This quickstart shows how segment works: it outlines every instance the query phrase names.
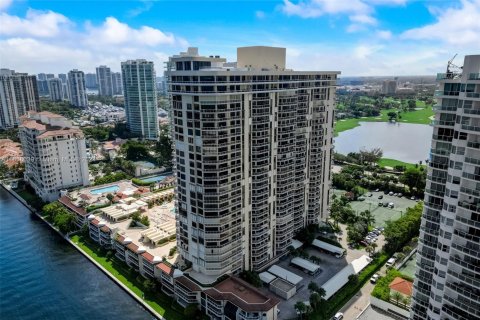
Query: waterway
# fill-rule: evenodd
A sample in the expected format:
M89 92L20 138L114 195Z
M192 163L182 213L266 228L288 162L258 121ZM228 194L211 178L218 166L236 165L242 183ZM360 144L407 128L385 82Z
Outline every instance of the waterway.
M429 151L431 147L431 143L433 127L428 125L404 123L374 122L360 122L360 126L340 133L335 139L335 151L342 154L347 154L351 152L358 152L361 148L371 149L379 146L383 151L383 157L398 160L409 163L417 163L429 159Z
M22 204L0 186L0 319L7 319L11 320L24 319L32 320L77 319L152 319L153 317L125 292L47 225L29 212Z

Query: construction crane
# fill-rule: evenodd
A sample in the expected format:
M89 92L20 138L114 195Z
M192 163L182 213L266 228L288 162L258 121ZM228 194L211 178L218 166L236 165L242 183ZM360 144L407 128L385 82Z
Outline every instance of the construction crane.
M453 61L457 55L456 53L449 61L448 60L446 74L447 78L452 78L454 77L454 73L455 74L461 73L460 72L463 67L460 67L454 64L453 65Z

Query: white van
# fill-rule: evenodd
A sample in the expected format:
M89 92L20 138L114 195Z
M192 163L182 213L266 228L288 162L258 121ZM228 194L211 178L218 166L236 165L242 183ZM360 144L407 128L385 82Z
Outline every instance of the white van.
M390 267L394 265L396 261L396 260L395 258L391 258L387 261L386 266L389 267Z

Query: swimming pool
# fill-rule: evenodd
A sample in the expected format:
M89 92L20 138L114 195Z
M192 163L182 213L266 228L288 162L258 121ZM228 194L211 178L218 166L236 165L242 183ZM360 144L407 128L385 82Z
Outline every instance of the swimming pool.
M117 185L111 185L111 186L95 189L90 190L90 193L96 195L106 193L113 193L118 191L119 190L119 186Z
M149 183L147 182L158 182L163 180L168 176L166 175L156 175L158 176L154 176L143 179L141 179L141 181Z

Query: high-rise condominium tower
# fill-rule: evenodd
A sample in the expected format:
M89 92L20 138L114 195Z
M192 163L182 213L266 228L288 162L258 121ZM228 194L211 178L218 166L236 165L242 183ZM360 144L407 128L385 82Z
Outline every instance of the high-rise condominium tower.
M58 78L53 78L47 80L49 92L49 96L51 101L59 101L63 100L64 95L63 91L63 87L62 80Z
M112 72L112 80L113 94L116 95L122 95L123 93L122 82L121 73L119 72Z
M441 89L435 93L437 101L430 162L428 169L424 208L421 225L411 314L411 318L415 320L459 319L464 320L480 319L480 55L465 56L463 71L458 73L450 70L444 74L439 74L437 78Z
M48 112L29 112L22 120L20 127L19 134L25 159L25 169L24 178L34 189L37 194L45 201L51 202L57 200L61 189L72 187L89 185L89 175L85 139L82 130L72 125L71 121L59 115Z
M31 110L34 111L38 110L39 106L39 98L37 86L37 81L35 76L24 73L16 73L12 70L6 69L0 69L0 129L12 128L20 124L20 116Z
M110 68L105 66L100 66L96 68L96 74L98 86L99 94L101 96L113 96L112 75Z
M68 78L69 96L70 102L73 106L80 107L84 107L88 106L88 100L85 85L85 77L84 72L74 69L68 73Z
M125 108L128 128L131 132L140 136L145 139L156 140L158 137L158 132L159 128L157 115L158 111L157 106L157 97L155 79L155 72L153 62L148 61L141 59L136 60L130 60L121 63L123 87L125 102Z
M199 56L196 47L170 58L166 72L173 117L173 135L175 146L177 185L177 246L181 257L191 263L200 280L207 278L211 280L226 273L236 273L245 269L260 270L286 253L295 232L308 225L326 218L329 193L335 87L338 72L304 72L288 70L285 66L286 49L282 48L262 47L246 47L237 49L237 63L228 63L218 56Z

